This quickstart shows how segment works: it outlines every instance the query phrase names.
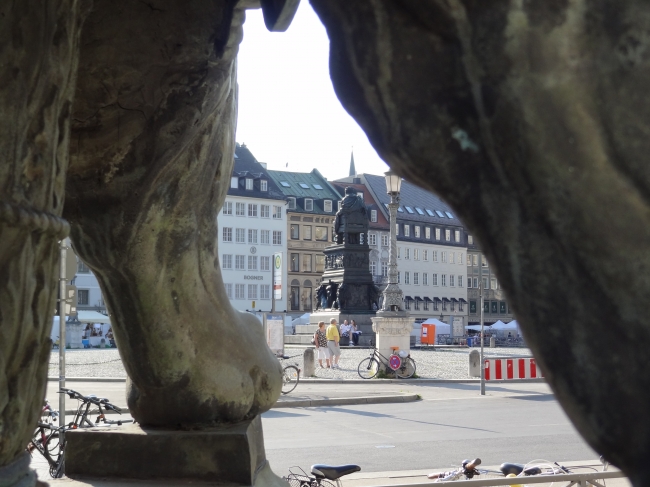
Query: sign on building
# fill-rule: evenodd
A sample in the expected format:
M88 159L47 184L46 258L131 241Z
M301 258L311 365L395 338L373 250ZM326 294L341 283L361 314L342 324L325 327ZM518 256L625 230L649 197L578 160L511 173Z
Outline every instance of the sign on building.
M282 300L282 280L283 274L282 253L274 253L273 256L274 267L273 268L273 297L276 301L278 300Z

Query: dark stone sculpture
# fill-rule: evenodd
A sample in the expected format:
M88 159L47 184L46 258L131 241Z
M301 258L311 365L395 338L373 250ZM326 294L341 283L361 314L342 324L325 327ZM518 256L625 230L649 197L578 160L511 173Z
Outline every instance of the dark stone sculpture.
M369 224L367 209L362 198L358 196L352 187L345 188L345 196L341 202L341 207L336 214L334 226L334 231L336 235L336 243L360 244L365 242L365 236L367 233Z

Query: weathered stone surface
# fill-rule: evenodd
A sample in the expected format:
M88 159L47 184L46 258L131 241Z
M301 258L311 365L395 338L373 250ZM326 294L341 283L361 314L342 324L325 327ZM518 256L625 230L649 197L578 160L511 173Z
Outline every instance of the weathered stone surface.
M650 485L650 473L646 465L650 447L650 376L647 371L650 328L647 323L650 257L650 171L646 160L650 149L650 99L646 94L650 76L650 3L634 0L579 0L494 2L451 0L374 1L310 0L326 27L331 41L330 71L340 101L367 133L378 153L401 175L443 195L478 238L513 306L529 343L566 412L589 443L623 469L636 485Z
M50 332L57 288L58 256L58 241L68 233L70 227L61 219L65 174L68 159L69 117L75 77L79 34L83 16L82 2L73 0L54 0L46 2L26 1L0 3L0 451L0 467L11 464L24 450L32 434L43 403L48 355L51 348ZM34 475L22 479L23 485L34 484ZM18 459L14 465L24 465ZM12 479L3 480L11 485Z
M150 2L116 2L98 0L83 32L77 93L73 113L74 121L65 215L71 221L73 246L97 275L114 324L113 328L131 384L127 402L134 418L147 425L208 424L247 420L270 408L280 394L280 364L265 344L262 328L254 317L233 310L225 293L218 262L216 217L226 195L233 161L236 108L236 57L244 15L242 7L222 0L169 0Z

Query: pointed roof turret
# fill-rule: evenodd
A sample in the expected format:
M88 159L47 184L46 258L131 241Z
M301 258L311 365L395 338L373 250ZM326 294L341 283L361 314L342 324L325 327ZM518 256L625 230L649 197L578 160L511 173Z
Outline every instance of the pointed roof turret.
M356 172L354 160L353 149L351 152L350 169L349 176L356 176L357 173Z

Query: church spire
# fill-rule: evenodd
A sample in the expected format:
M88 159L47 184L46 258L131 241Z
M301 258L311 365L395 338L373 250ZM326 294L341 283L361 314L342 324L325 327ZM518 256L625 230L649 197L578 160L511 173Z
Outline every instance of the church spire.
M356 176L357 173L356 172L354 160L353 150L352 148L351 154L350 165L350 169L349 176Z

